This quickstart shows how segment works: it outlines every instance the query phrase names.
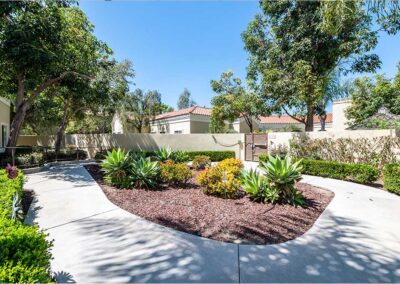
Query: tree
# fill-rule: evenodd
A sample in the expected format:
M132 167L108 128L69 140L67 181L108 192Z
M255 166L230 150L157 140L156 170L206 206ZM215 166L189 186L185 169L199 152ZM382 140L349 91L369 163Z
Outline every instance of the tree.
M399 0L377 0L357 1L338 0L334 1L323 1L321 8L323 13L323 29L332 34L338 35L346 28L343 24L348 17L359 9L363 9L365 13L371 16L376 22L376 26L378 26L379 30L383 30L390 34L396 34L400 29L400 4Z
M71 80L79 78L91 81L98 68L98 62L105 58L111 53L110 49L93 35L93 27L80 9L72 6L69 1L24 1L18 5L12 5L1 11L0 38L0 73L2 91L14 100L15 114L11 124L8 147L15 146L25 118L31 112L31 108L40 95L45 93L51 97L52 93L45 91L67 79Z
M350 96L351 100L351 106L346 109L346 116L350 121L351 124L362 124L367 119L377 113L380 108L384 107L388 109L390 113L400 115L400 69L395 79L391 80L381 75L378 75L373 78L364 77L358 78L354 81L354 88Z
M177 105L178 109L182 109L194 106L196 105L196 102L191 98L191 94L189 90L185 88L183 92L181 94L178 100L178 101Z
M323 14L321 7L323 1L307 1L281 0L279 1L259 1L263 13L257 15L242 35L245 44L245 48L249 53L248 80L250 87L260 93L271 110L280 113L284 112L305 125L306 131L312 131L316 102L320 100L324 93L329 76L336 68L341 72L353 72L372 71L381 65L377 55L368 53L377 44L377 33L370 31L371 19L358 7L351 15L347 15L342 21L343 29L339 35L333 35L327 32L322 28Z
M243 117L251 132L253 132L253 119L258 117L259 115L264 114L265 110L263 102L255 93L246 91L246 90L242 85L240 78L233 78L234 74L232 70L222 73L220 80L212 80L211 83L212 90L218 94L211 99L212 110L210 130L213 132L222 132L223 130L225 121L233 122L237 118Z
M142 133L145 128L149 126L150 123L156 115L161 113L163 106L161 102L161 94L157 91L149 91L145 93L140 89L136 89L125 102L124 112L125 118L136 130L138 133Z

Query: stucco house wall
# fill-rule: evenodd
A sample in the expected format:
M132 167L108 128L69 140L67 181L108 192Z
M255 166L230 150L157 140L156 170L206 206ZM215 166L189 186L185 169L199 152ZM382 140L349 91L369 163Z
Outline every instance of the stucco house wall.
M10 125L10 102L4 98L0 97L0 147L5 147L7 143L9 133Z
M348 119L346 118L345 113L346 109L351 105L351 100L347 99L343 99L345 100L338 100L333 102L333 107L332 105L333 113L333 125L332 127L333 131L341 131L346 129L349 127L348 123Z

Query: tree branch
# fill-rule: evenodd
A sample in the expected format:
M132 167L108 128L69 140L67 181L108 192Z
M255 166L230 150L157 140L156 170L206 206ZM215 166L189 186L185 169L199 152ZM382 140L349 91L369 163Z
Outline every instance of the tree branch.
M282 107L282 108L286 114L295 120L301 123L305 124L306 122L306 120L304 118L302 119L299 118L294 116L287 111L286 108Z

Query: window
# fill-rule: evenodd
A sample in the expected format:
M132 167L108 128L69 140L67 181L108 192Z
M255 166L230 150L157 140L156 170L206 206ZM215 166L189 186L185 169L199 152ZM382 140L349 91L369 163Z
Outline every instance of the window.
M176 130L175 129L174 134L181 134L184 132L181 130Z
M8 135L7 127L6 125L2 125L1 128L1 147L6 147L7 143Z

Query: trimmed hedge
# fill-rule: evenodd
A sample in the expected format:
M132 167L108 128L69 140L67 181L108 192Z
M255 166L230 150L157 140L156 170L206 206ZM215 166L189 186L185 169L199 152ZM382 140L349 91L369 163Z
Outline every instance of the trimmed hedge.
M207 156L209 157L211 161L216 162L224 160L230 158L235 158L235 152L233 151L187 151L188 157L189 155L190 160L192 160L197 156ZM96 153L95 158L96 160L100 160L104 159L107 154L107 151L111 151L113 149L109 149L107 150L103 150ZM146 154L144 155L147 157L154 156L154 151L141 151Z
M384 185L385 189L396 194L400 195L400 164L386 164L384 168Z
M364 164L349 164L331 161L319 160L308 160L306 159L302 161L303 170L302 173L312 175L326 177L343 180L352 181L365 184L371 183L377 180L379 173L378 169L370 165Z
M51 257L50 250L52 243L46 240L46 234L35 226L26 226L19 220L11 220L12 210L12 201L16 192L22 199L23 191L23 184L24 178L21 171L15 179L9 179L5 170L0 170L0 283L43 283L54 282L49 274Z

